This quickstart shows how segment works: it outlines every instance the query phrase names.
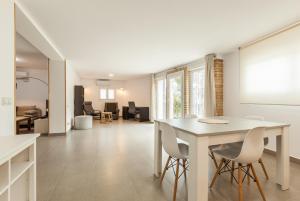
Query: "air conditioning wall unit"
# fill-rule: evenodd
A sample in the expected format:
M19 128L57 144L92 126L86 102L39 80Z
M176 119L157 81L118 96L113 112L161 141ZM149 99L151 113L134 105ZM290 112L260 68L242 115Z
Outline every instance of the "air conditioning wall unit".
M28 72L20 71L16 71L16 77L17 79L21 79L28 78L29 74Z
M112 85L111 84L111 80L109 79L97 79L96 81L96 85L99 86L104 87Z

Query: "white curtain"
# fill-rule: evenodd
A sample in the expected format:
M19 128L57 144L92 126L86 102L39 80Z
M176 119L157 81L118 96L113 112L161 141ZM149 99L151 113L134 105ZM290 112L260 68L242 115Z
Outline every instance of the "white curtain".
M214 54L210 54L205 57L205 72L204 91L204 115L207 116L213 116L215 115L216 107L215 85L214 72L214 60L216 55Z
M151 114L150 121L153 122L156 117L156 91L155 80L155 76L156 75L152 74L151 87Z

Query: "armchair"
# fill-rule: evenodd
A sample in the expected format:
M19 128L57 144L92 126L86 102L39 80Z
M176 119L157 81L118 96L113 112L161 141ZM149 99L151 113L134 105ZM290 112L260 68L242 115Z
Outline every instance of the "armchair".
M119 114L118 103L116 102L107 102L106 101L105 106L104 112L112 112L112 116L113 120L118 120L119 116Z
M128 113L136 119L140 119L140 112L138 108L136 108L135 103L134 101L129 101L128 104L129 110L128 108Z
M93 108L92 103L91 101L88 101L84 102L84 111L86 115L90 115L94 117L101 118L101 111L95 110Z

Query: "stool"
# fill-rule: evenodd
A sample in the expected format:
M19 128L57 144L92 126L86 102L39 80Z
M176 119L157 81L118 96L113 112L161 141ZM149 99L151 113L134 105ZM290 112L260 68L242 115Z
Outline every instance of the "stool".
M76 116L75 119L75 129L80 130L84 130L92 128L93 124L93 117L89 115L83 115L79 116Z

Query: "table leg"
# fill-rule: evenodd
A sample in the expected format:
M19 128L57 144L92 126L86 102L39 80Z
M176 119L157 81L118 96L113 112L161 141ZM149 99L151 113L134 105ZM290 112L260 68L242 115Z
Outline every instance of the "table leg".
M208 199L208 160L209 162L208 153L208 147L209 141L208 137L197 137L193 136L189 142L190 148L189 146L190 153L189 157L190 161L190 168L188 180L188 201L207 201Z
M28 121L28 131L32 130L31 129L31 118L29 118Z
M20 132L20 126L19 122L16 122L16 134L19 134Z
M282 127L282 135L276 137L276 156L277 168L276 177L277 183L281 185L281 189L284 190L288 190L289 188L290 172L290 168L289 149L289 129L288 127L284 127L283 129Z
M159 123L157 122L155 122L155 126L154 141L154 175L157 177L159 177L161 173L162 169L162 148L161 133L159 129Z
M101 113L101 116L100 123L105 123L106 122L105 115L106 114Z

